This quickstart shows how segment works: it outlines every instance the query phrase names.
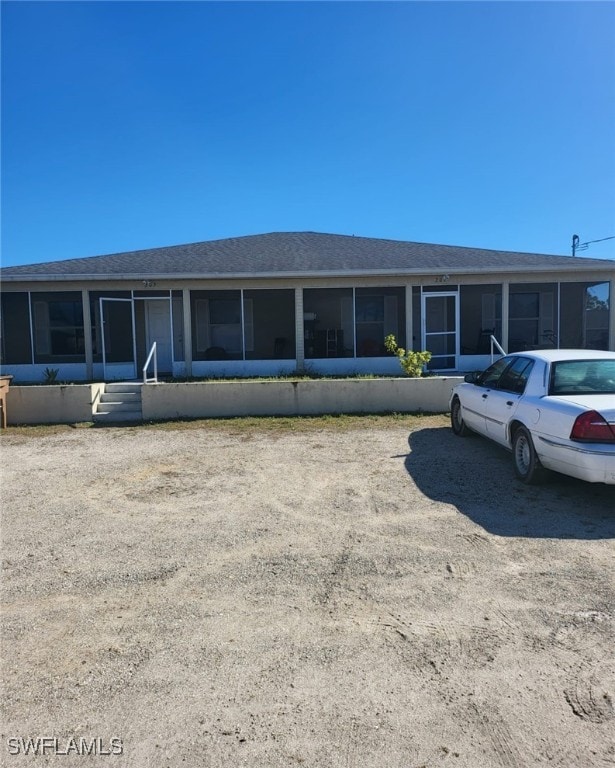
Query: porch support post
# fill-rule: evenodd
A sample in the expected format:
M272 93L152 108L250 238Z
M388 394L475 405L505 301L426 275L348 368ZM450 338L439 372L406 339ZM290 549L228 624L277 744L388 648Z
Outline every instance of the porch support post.
M304 327L303 288L295 288L295 324L296 346L296 366L298 371L303 371L305 362Z
M609 284L609 342L608 347L610 351L615 351L615 308L614 304L615 296L615 280L611 280Z
M187 378L192 376L192 335L191 314L190 289L182 289L183 321L183 336L184 348L185 370Z
M413 335L413 293L411 284L406 284L405 289L405 334L406 338L405 343L405 348L409 350L414 350Z
M510 287L509 281L503 281L502 286L502 337L501 344L507 354L509 350L509 285Z
M93 358L92 335L92 327L90 307L89 296L89 291L86 289L82 289L82 307L84 326L84 340L86 371L86 380L93 380Z

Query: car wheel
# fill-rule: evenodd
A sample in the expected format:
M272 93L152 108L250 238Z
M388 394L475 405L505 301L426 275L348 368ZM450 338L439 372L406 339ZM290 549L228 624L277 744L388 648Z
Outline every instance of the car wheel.
M458 397L454 397L451 406L451 428L455 435L463 437L467 436L471 431L467 426L463 419L461 409L461 404Z
M519 427L514 433L512 446L514 467L515 474L518 479L527 484L537 483L544 479L545 475L545 471L540 462L535 450L532 438L528 430L524 427Z

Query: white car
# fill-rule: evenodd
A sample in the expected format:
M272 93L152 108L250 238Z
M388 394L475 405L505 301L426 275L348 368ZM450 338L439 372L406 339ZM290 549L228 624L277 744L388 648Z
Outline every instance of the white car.
M452 430L456 435L465 436L471 431L487 437L512 451L515 474L523 483L539 482L546 468L590 482L615 484L615 352L549 349L509 354L499 359L483 372L469 374L453 391L450 405Z

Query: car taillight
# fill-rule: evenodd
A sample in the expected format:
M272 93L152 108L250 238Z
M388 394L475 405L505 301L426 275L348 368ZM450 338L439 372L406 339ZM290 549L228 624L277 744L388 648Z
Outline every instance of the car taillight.
M615 442L615 429L596 411L588 411L578 416L575 421L570 436L571 440L599 442Z

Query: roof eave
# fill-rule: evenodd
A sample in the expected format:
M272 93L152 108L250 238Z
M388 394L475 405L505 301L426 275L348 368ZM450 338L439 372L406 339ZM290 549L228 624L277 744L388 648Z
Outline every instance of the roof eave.
M459 268L452 266L436 266L430 268L375 270L325 270L311 271L219 273L169 273L73 274L37 274L3 275L2 282L32 282L119 281L204 280L275 279L308 279L337 277L419 276L446 273L451 278L458 275L483 274L487 273L500 274L545 273L566 271L581 272L610 271L610 267L605 264L583 264L516 267L512 266L472 267ZM615 261L612 268L615 272Z

